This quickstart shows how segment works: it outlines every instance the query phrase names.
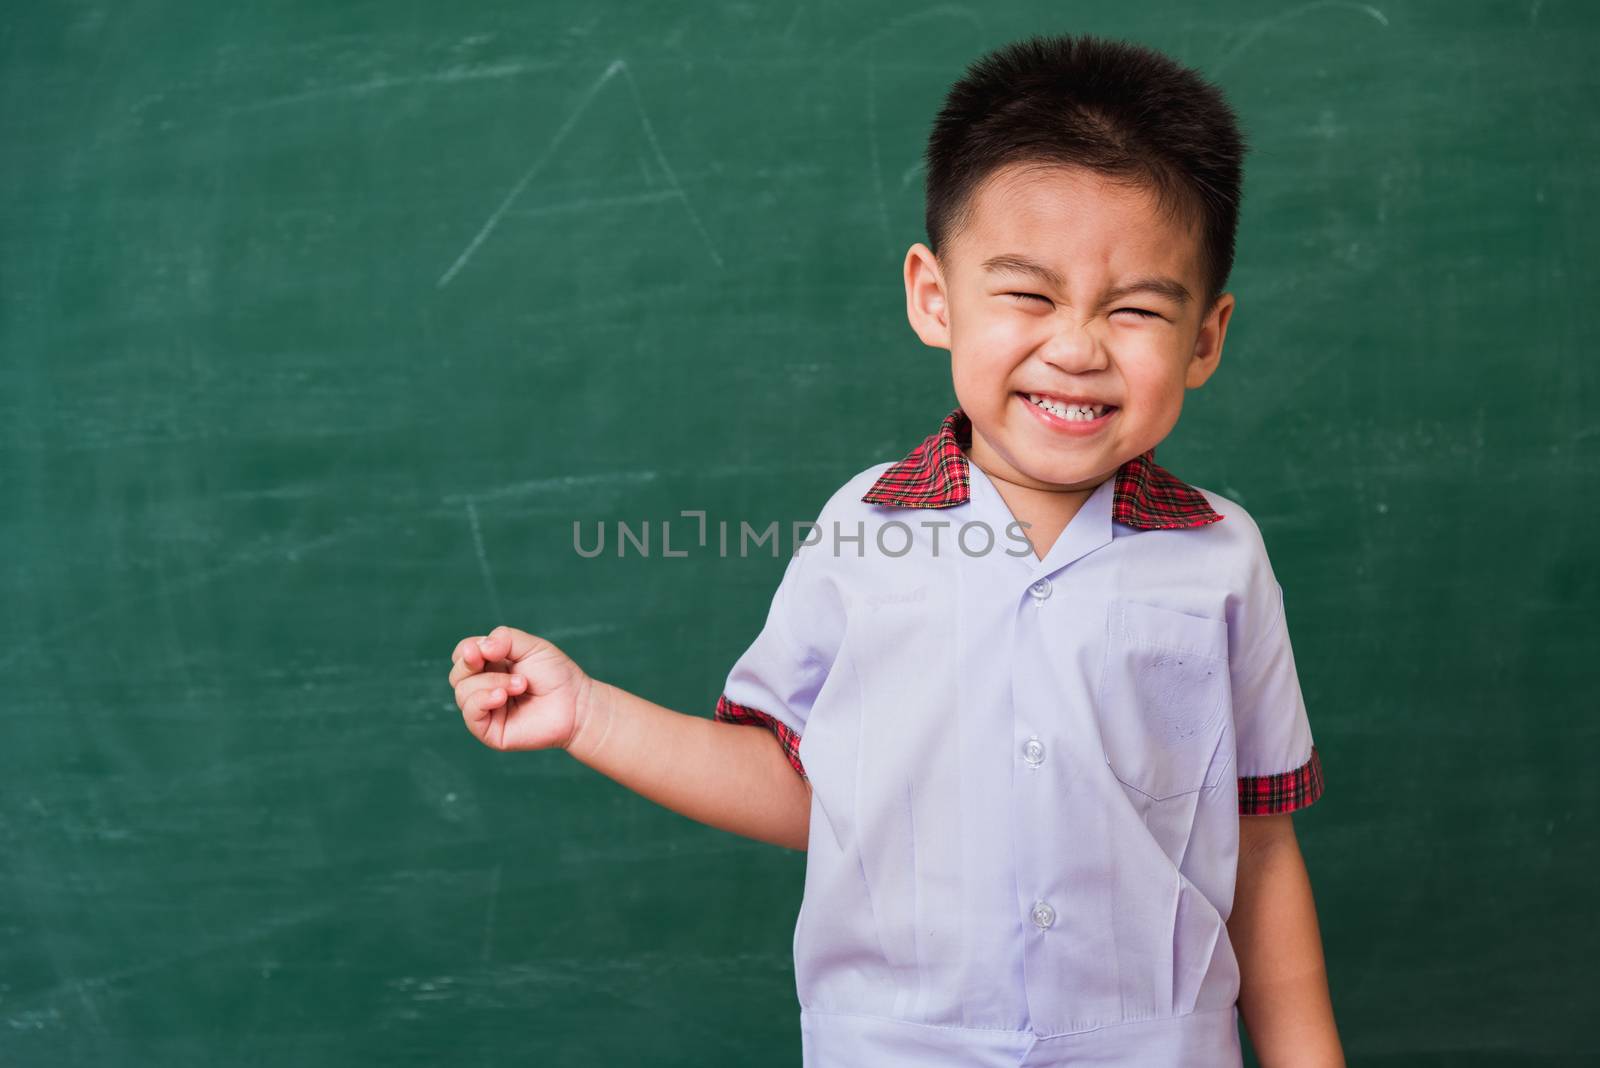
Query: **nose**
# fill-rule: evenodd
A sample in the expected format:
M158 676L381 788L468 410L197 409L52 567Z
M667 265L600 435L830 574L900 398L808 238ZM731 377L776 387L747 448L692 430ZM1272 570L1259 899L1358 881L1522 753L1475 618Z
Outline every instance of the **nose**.
M1099 338L1087 326L1064 322L1061 327L1039 351L1039 357L1045 362L1065 372L1076 373L1105 369L1108 365L1107 354Z

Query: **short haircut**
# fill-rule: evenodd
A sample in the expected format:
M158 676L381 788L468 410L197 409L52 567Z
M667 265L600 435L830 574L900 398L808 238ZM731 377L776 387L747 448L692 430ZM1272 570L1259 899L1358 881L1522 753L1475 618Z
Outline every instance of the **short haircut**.
M974 192L997 170L1011 163L1080 166L1113 180L1150 190L1169 218L1200 226L1200 259L1206 312L1223 292L1233 266L1242 182L1242 159L1249 147L1221 90L1196 71L1149 47L1088 35L1036 36L1007 45L973 62L950 90L934 122L926 150L925 220L929 245L935 255L969 221Z

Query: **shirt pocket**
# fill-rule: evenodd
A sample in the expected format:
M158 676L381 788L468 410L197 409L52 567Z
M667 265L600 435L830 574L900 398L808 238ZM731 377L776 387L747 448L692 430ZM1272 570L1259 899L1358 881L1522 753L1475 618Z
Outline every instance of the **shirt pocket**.
M1229 720L1230 693L1226 620L1193 615L1140 602L1116 600L1109 605L1106 650L1100 679L1099 720L1106 761L1117 779L1127 786L1157 800L1192 793L1219 781L1229 762L1215 759Z

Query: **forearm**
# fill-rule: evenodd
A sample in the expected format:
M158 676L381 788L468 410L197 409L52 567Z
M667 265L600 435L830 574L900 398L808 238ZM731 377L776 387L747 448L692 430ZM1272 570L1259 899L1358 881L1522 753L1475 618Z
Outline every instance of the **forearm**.
M591 680L583 700L586 708L566 749L578 760L653 801L694 820L733 833L798 850L806 849L811 799L809 784L795 771L772 732L757 726L727 723L672 711L614 686Z
M1234 907L1227 925L1239 964L1241 979L1239 1007L1252 1045L1263 1068L1292 1065L1296 1068L1341 1068L1345 1064L1333 1016L1325 964L1309 877L1293 835L1261 846L1241 856Z

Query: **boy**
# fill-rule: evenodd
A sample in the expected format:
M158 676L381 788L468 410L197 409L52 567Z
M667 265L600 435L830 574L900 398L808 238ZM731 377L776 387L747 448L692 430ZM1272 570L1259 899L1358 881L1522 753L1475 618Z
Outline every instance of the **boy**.
M712 720L673 712L591 678L550 643L505 626L458 644L450 679L469 729L494 749L560 748L644 795L701 822L809 852L794 944L805 1064L819 1066L1240 1065L1239 1015L1264 1065L1341 1065L1310 887L1288 814L1321 796L1322 776L1294 666L1279 588L1254 521L1235 501L1185 483L1155 463L1153 449L1175 426L1186 389L1200 387L1216 369L1235 298L1221 291L1231 268L1245 143L1219 90L1155 51L1088 36L1021 41L975 63L949 94L927 146L927 245L913 244L903 266L909 320L924 344L949 350L957 408L906 458L862 470L825 503L812 542L792 555L761 632L732 669Z

